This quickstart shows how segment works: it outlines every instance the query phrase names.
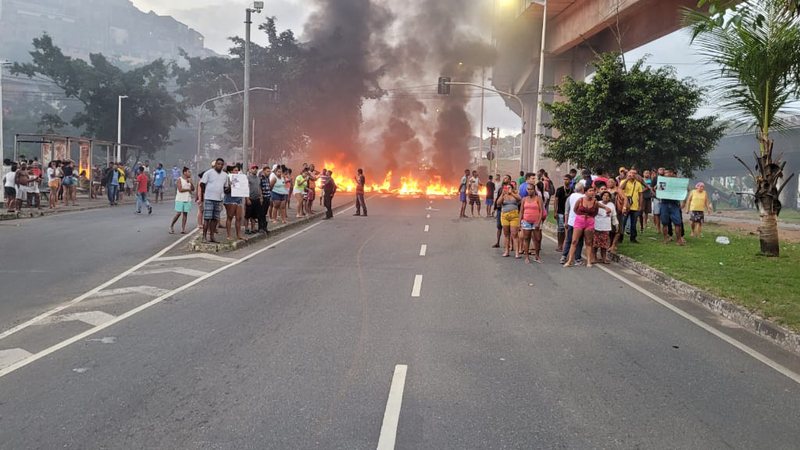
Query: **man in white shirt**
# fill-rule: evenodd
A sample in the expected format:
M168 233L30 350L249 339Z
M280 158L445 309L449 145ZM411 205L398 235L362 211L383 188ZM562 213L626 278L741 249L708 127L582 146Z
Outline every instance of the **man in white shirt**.
M205 171L200 182L203 194L202 198L203 204L203 241L206 241L206 235L210 236L208 242L217 243L214 237L217 231L224 195L224 191L228 178L227 174L222 171L224 164L224 160L218 157L212 169Z
M563 264L566 262L571 246L573 235L573 229L576 217L577 217L574 211L575 206L580 198L584 197L584 185L579 183L575 184L575 191L567 198L565 212L565 221L568 226L566 239L564 243L564 251L560 263ZM583 237L581 237L577 244L575 265L581 265L583 262L582 258L583 242Z

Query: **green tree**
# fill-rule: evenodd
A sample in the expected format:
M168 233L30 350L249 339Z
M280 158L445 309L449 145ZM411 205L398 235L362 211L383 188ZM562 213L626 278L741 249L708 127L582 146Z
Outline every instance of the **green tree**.
M83 130L87 135L116 142L118 95L127 95L123 108L123 143L140 146L143 152L151 156L168 144L171 129L186 118L185 106L169 93L166 85L172 80L169 65L162 60L157 60L151 63L125 72L113 65L101 54L91 54L88 62L66 56L53 42L51 37L46 34L33 40L34 51L30 52L34 62L22 64L15 63L11 70L14 74L24 74L30 77L39 75L49 78L70 98L78 99L84 108L71 119L72 125ZM46 126L54 124L53 117L43 117L42 124Z
M307 144L307 125L309 118L308 110L312 98L308 86L303 80L303 68L305 51L290 30L278 33L274 18L270 18L259 27L267 36L269 42L265 47L251 43L251 86L269 87L278 86L278 95L256 91L251 94L251 115L256 121L254 147L254 156L258 161L280 156L282 152L291 153L305 151ZM184 57L187 67L177 69L178 93L184 97L187 104L196 107L207 99L242 87L238 80L243 80L243 65L244 41L238 38L230 38L234 45L230 52L233 57ZM213 114L222 113L225 120L225 140L231 147L242 146L242 96L236 96L226 102L210 103L206 106Z
M712 74L719 84L718 93L724 108L732 112L740 123L756 130L759 150L755 157L755 171L737 156L756 182L755 199L759 209L761 224L759 228L761 253L768 256L779 256L779 241L777 219L782 207L778 197L792 175L780 185L786 163L773 156L773 141L770 137L770 131L783 127L782 114L786 114L790 103L798 98L800 81L800 17L785 6L784 0L748 1L745 6L752 12L742 16L741 23L725 27L716 26L715 18L707 13L689 12L686 17L694 32L694 41L707 59L722 68Z
M600 56L594 63L596 71L590 83L569 78L555 89L565 100L543 105L551 113L552 121L544 126L558 132L556 137L542 136L547 145L545 156L561 163L570 161L582 167L597 168L614 168L619 166L649 168L664 166L673 167L690 176L694 170L707 167L709 153L723 134L724 127L716 123L716 117L694 118L703 98L703 91L691 82L677 79L672 68L644 68L645 60L638 60L628 71L620 54L611 53Z

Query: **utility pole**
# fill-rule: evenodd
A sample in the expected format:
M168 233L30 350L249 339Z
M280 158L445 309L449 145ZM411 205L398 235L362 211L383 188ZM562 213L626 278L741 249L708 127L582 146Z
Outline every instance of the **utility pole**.
M480 115L480 123L479 127L480 133L480 139L479 150L481 155L483 155L484 141L484 136L483 132L484 128L485 99L485 90L481 89ZM482 86L485 86L486 76L486 69L484 66L482 69Z
M122 96L118 96L118 130L117 143L116 162L121 162L122 137L121 135L122 131L122 100L128 98L128 96L120 95Z
M10 65L9 61L0 60L0 156L4 156L4 141L3 136L4 132L3 115L4 109L3 98L2 85L3 73L3 69L6 65Z
M255 1L251 7L246 8L245 33L244 66L244 85L243 89L244 93L243 106L243 144L242 153L243 159L242 163L247 167L248 163L248 152L250 145L250 52L250 33L252 21L251 16L252 12L260 13L264 6L264 1Z
M536 2L543 5L542 31L541 38L538 83L538 88L536 108L536 115L534 129L534 144L532 162L531 160L532 171L535 172L539 169L539 156L541 144L542 110L544 83L544 66L546 33L547 29L547 0L541 0Z

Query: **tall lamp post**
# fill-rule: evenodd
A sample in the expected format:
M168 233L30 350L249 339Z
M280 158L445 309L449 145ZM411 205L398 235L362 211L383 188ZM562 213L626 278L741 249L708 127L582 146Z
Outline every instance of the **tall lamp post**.
M119 95L118 98L118 130L117 143L116 162L121 162L122 135L122 100L129 97L125 95Z
M547 0L533 0L534 2L543 6L542 31L541 38L539 67L536 112L534 131L534 143L533 156L531 161L531 165L534 172L538 170L539 160L539 156L541 145L542 110L544 81L544 63L546 39L547 21Z
M196 173L200 173L200 156L202 132L203 125L202 118L202 114L207 104L212 102L245 93L242 89L238 91L210 98L202 102L197 113L197 149L195 159ZM250 91L260 91L277 92L278 88L276 85L271 88L261 87L253 87L248 90Z
M264 9L264 1L254 1L251 7L246 8L245 32L244 77L244 85L243 90L244 94L243 105L243 148L242 152L243 156L243 163L247 169L248 163L248 152L250 145L250 110L249 106L250 98L250 33L252 21L251 16L252 12L259 13Z
M3 136L4 132L3 117L4 106L3 101L2 82L3 74L3 68L7 65L11 65L11 63L4 60L0 60L0 156L4 156L4 141Z

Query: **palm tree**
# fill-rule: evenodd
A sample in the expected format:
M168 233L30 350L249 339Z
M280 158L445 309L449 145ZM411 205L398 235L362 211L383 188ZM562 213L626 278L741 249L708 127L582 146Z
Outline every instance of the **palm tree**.
M734 120L756 130L759 152L754 152L755 166L753 170L741 158L735 157L749 172L755 182L755 200L758 207L761 223L759 229L761 253L767 256L779 256L779 244L777 218L781 209L779 195L793 175L786 178L780 186L785 165L780 156L774 157L770 132L781 129L784 124L782 120L791 102L797 99L800 91L800 19L791 8L786 8L786 0L748 0L744 14L727 26L721 26L718 20L703 12L691 11L686 12L686 20L693 32L693 43L697 43L701 54L721 68L711 73L718 83L716 90L724 108L733 114Z

